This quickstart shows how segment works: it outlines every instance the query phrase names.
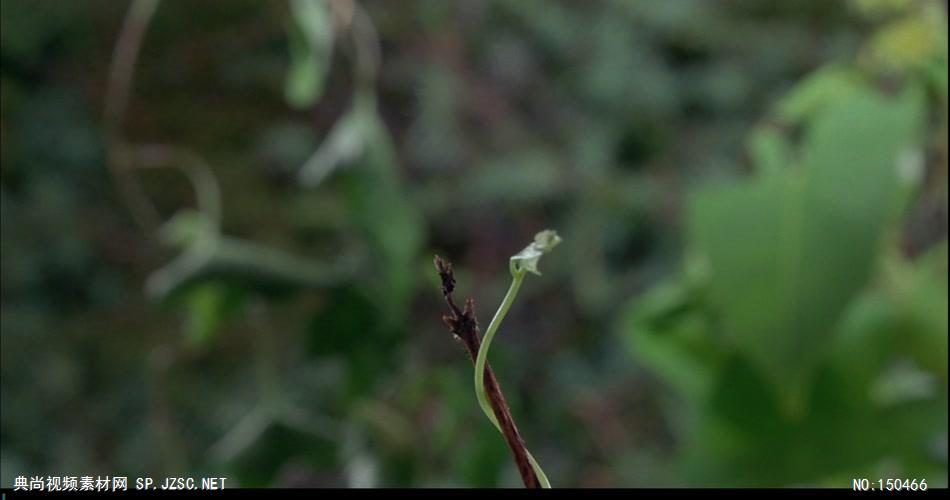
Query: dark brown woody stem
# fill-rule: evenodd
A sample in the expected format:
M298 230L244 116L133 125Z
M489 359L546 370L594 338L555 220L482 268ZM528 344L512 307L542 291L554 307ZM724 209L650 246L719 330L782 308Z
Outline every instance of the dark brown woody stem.
M525 486L529 488L540 488L541 484L530 463L526 446L515 424L501 389L490 365L486 363L484 379L485 388L489 401ZM455 286L454 272L450 263L436 256L435 265L441 278L443 295L451 311L451 315L444 315L443 319L456 339L461 341L474 365L481 343L480 333L474 310L474 302L470 297L465 303L464 309L459 309L452 296Z

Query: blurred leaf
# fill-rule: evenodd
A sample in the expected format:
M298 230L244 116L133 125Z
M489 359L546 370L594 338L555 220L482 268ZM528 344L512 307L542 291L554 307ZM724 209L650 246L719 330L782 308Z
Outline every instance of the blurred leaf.
M291 0L290 4L293 23L288 28L288 40L290 55L290 66L285 89L285 96L289 105L297 109L303 109L315 103L323 93L324 82L329 68L333 42L333 24L327 3L322 0Z
M886 72L894 72L901 73L922 68L942 52L945 58L947 41L945 23L946 12L936 12L933 16L913 15L893 21L876 32L868 44L865 55L874 68Z
M621 321L621 330L626 338L628 349L644 364L657 372L668 383L681 392L691 404L697 405L703 403L708 395L719 366L722 348L718 338L714 338L706 316L698 309L695 293L682 283L668 282L657 286L627 305Z
M334 171L342 170L340 179L348 208L358 230L364 234L375 259L370 284L380 305L385 324L392 326L405 316L407 304L415 284L413 269L423 236L422 214L409 198L399 171L398 161L389 133L377 112L375 96L367 89L360 89L354 97L351 109L336 123L324 142L299 173L300 183L315 188Z
M791 155L791 146L782 132L774 127L762 126L753 129L747 142L748 152L752 163L759 175L770 175L775 174L788 167L792 160Z
M241 306L243 296L237 289L216 283L207 283L195 287L189 291L186 304L188 315L187 323L185 327L186 339L191 346L198 348L203 347L213 340L220 330L222 324L228 316Z
M781 408L780 397L754 367L735 357L716 382L707 416L688 450L687 472L693 484L724 486L807 485L822 477L834 477L838 474L862 476L887 457L923 456L926 452L926 437L946 422L946 398L917 401L883 409L872 408L866 391L854 393L846 383L849 376L845 371L824 370L816 376L805 414L791 420ZM890 474L900 474L903 470L887 467Z
M350 165L364 155L368 146L369 138L373 125L372 121L375 110L372 96L357 95L352 108L334 124L324 141L313 155L308 159L299 172L299 179L302 184L309 187L317 187L331 174L337 169Z
M916 362L939 378L945 387L947 382L948 356L948 329L947 242L945 240L910 264L892 258L885 270L888 297L893 302L899 316L904 334L901 338L901 343Z
M802 169L787 171L783 175L754 179L746 184L701 191L692 198L689 210L689 237L696 252L708 258L711 271L710 300L723 315L723 323L738 348L783 389L783 403L788 411L801 412L806 382L829 342L834 325L848 301L864 285L871 271L883 225L893 208L896 190L895 162L900 152L912 143L923 117L920 95L912 89L893 99L862 91L841 96L816 116L804 139Z
M361 105L355 106L353 120L360 125L366 146L361 156L355 160L354 168L348 169L342 180L347 202L356 225L367 238L375 258L371 288L377 292L377 298L381 303L384 322L391 325L399 324L406 317L408 304L416 282L414 266L423 241L424 229L422 216L405 187L389 132L377 114L374 102L366 98Z
M946 58L934 60L927 68L927 75L933 88L942 99L945 107L947 105L948 95L948 66Z
M848 95L860 88L861 84L860 79L857 73L845 67L837 66L828 66L817 71L800 82L785 96L780 99L776 106L776 112L779 119L785 123L794 124L802 123L824 107L836 101L841 97Z
M860 398L875 378L895 355L901 352L901 338L894 332L899 332L901 327L899 310L891 300L881 290L872 290L855 298L843 314L830 350L828 364L847 375L848 386L846 393Z
M841 97L825 111L816 116L814 122L807 130L802 141L801 160L808 179L806 189L815 197L814 201L836 216L855 222L850 228L872 241L883 222L901 207L897 206L901 176L901 161L907 152L917 150L926 116L925 97L919 86L909 84L897 95L888 97L866 89Z

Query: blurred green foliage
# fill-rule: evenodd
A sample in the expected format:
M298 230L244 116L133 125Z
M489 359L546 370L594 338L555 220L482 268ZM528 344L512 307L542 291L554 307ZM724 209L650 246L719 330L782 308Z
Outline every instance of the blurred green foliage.
M757 170L751 179L696 191L689 201L687 238L690 254L682 276L634 300L623 323L634 353L664 376L699 416L693 424L686 455L687 475L696 484L769 485L810 483L834 485L849 477L904 476L939 477L946 469L946 451L934 453L947 438L947 290L946 239L911 262L899 250L896 234L911 196L921 189L930 109L946 120L947 84L931 81L921 67L937 65L946 73L946 33L929 29L935 16L942 22L944 13L934 6L904 6L906 18L881 27L865 53L894 52L863 71L844 65L818 70L777 102L775 123L753 133L751 153ZM880 34L910 23L916 28L899 47ZM888 93L876 87L883 74L901 80ZM797 145L788 137L791 127L796 127Z
M508 286L507 259L541 228L556 228L565 241L545 262L545 279L526 283L491 359L525 439L555 486L848 485L852 477L925 477L932 488L947 483L947 4L929 0L576 2L549 0L291 2L160 3L145 34L124 129L130 143L166 142L200 153L204 161L136 172L148 199L168 222L154 235L137 227L110 174L101 113L114 46L128 6L105 0L57 3L4 0L0 5L0 342L0 482L9 486L16 475L223 475L244 486L519 486L503 441L478 412L468 359L446 331L432 254L454 261L461 296L474 296L483 325Z

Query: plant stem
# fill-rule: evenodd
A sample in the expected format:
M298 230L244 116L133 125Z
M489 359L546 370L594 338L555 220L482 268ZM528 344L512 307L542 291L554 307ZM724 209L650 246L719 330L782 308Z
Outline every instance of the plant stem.
M488 327L475 362L475 379L476 395L482 410L499 432L503 432L495 416L485 388L485 369L487 361L487 353L494 336L507 313L517 294L523 281L526 271L513 265L511 269L513 278L511 285ZM549 481L539 464L529 452L525 450L528 459L543 488L551 488Z
M524 442L512 417L500 386L494 374L490 364L486 361L484 369L484 385L495 419L500 426L501 433L510 450L519 474L526 488L540 488L544 485L537 474ZM443 320L457 340L461 341L474 367L481 347L481 337L474 309L474 300L468 299L464 305L464 310L458 307L452 296L455 286L454 274L450 263L436 256L435 263L442 282L442 293L452 314L443 316Z
M496 312L487 329L476 358L474 375L475 379L476 395L482 410L493 424L498 428L498 423L492 412L485 389L484 380L484 372L487 359L487 353L493 338L518 292L524 277L524 273L515 274L509 288L501 304Z

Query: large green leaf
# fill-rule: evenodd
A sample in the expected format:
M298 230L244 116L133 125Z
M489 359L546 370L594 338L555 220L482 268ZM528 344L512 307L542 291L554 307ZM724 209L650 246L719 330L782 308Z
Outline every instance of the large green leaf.
M895 98L864 90L847 93L817 112L806 130L801 153L802 167L787 170L778 175L760 177L743 184L703 190L691 197L688 228L692 249L708 262L711 274L710 299L737 348L781 388L784 411L801 412L805 386L829 340L836 321L851 297L861 289L871 273L881 234L898 198L897 158L914 143L923 114L921 93L910 88Z
M747 149L750 160L759 175L766 175L775 173L787 168L791 160L791 146L782 132L774 127L760 126L752 131L747 141Z

